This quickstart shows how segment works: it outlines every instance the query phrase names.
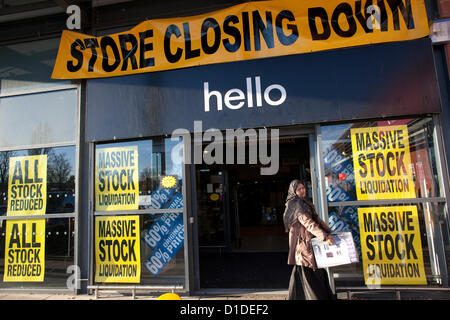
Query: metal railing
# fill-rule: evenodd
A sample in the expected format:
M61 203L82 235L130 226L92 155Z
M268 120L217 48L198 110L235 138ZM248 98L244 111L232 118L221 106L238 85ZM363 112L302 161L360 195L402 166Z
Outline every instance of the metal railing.
M393 286L389 287L382 287L378 288L364 287L336 287L336 292L347 292L347 297L350 301L354 293L369 292L378 293L385 292L395 292L396 300L401 300L401 292L404 291L413 292L413 291L417 292L434 291L439 291L450 292L450 288L442 287L402 287Z
M131 291L132 295L132 299L136 299L136 291L142 291L167 292L169 289L173 294L176 291L183 291L184 287L175 285L173 286L119 286L99 285L91 285L86 287L90 292L94 291L96 300L99 296L99 291L104 290L104 291L108 290L125 291Z

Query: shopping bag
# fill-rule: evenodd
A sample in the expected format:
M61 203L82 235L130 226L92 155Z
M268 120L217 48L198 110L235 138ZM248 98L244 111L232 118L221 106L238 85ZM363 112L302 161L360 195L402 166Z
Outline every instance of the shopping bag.
M315 238L311 240L317 267L320 268L324 268L355 263L359 261L358 256L353 239L351 232L341 232L337 233L332 233L336 241L334 245L329 245L328 243Z

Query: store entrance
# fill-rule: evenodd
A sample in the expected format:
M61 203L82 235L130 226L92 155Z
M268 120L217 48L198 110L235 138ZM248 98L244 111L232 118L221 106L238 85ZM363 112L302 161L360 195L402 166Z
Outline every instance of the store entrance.
M288 233L285 232L282 219L287 192L290 181L295 178L305 180L308 185L308 194L311 198L310 156L308 137L279 139L279 171L274 175L260 175L260 164L220 165L196 165L199 260L200 288L260 288L287 289L291 270L287 264L288 244Z

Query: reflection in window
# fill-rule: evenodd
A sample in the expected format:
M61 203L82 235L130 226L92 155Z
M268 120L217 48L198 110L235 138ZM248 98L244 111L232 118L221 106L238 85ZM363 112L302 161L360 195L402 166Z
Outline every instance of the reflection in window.
M433 128L432 119L428 118L424 119L413 119L378 121L362 122L330 126L323 126L322 131L323 141L322 152L325 170L328 202L354 201L358 200L356 193L353 163L354 164L351 139L350 130L356 128L381 127L399 125L407 125L408 131L411 160L410 168L412 172L416 197L419 198L438 197L443 195L437 177L437 171L435 155L435 148L433 140Z
M182 164L172 160L172 153L182 140L173 141L169 138L152 138L154 139L115 143L101 144L96 145L96 154L101 154L100 150L114 148L110 151L118 152L135 149L130 147L137 147L139 190L139 210L150 209L156 210L163 209L173 209L169 212L145 214L140 215L141 283L142 285L169 284L183 285L185 274L184 235L182 180ZM102 169L96 167L95 175L99 174ZM96 211L101 211L100 205L96 205Z
M67 279L71 275L67 273L68 267L74 265L74 246L75 218L54 218L50 219L46 219L45 230L45 258L42 264L45 265L44 282L8 282L0 281L0 288L4 289L9 288L20 289L45 287L46 288L52 288L67 289ZM0 278L3 279L5 262L5 254L6 224L15 220L5 221L0 221Z
M182 201L182 168L181 163L175 163L172 159L172 150L181 142L177 141L173 141L169 138L159 138L157 139L117 143L102 144L97 145L97 149L126 147L131 146L137 146L138 152L139 192L139 209L157 209L170 208L177 204L178 201Z
M433 242L436 237L437 230L433 225L433 218L443 214L445 207L445 203L433 203L403 204L399 205L390 205L370 206L371 208L382 207L394 207L395 210L399 210L399 207L410 206L416 206L418 215L418 230L416 235L420 235L420 242L422 249L420 252L415 248L409 252L414 252L415 256L423 259L425 269L425 273L428 284L441 281L440 274L433 247ZM356 234L352 228L349 228L336 212L344 212L349 207L329 207L330 217L329 221L331 229L341 232L350 231L352 233L356 248L360 251L360 262L331 268L334 273L340 274L340 276L336 281L336 286L347 285L350 281L354 286L364 285L363 266L363 260L368 258L361 255L361 241L367 241L364 234L360 238L359 230L359 226L357 226L358 233ZM392 221L380 220L380 230L384 225L391 226ZM353 206L352 209L357 214L359 208L363 208L363 206ZM386 232L380 231L379 235L384 235L390 232L388 228ZM373 248L377 248L377 244L372 237ZM381 247L384 255L386 254L386 249L383 244ZM399 260L397 255L392 259L395 261ZM411 231L402 233L411 235ZM388 246L388 251L394 249ZM408 261L406 255L404 262ZM415 257L412 253L410 258ZM385 260L389 261L385 256ZM349 276L347 279L345 275ZM377 258L379 253L377 252Z
M0 98L0 147L5 148L17 148L23 146L30 146L43 144L60 143L74 143L76 138L77 118L77 104L78 98L76 89L49 92L7 97Z
M41 148L35 149L11 151L6 151L0 152L0 214L5 216L7 211L8 195L9 163L9 158L14 157L36 155L47 155L47 201L46 214L57 213L74 213L75 197L75 146L69 146L67 147Z
M151 215L146 215L140 218L142 222L141 239L141 260L142 267L141 282L146 285L171 282L181 285L184 281L185 268L184 251L184 227L182 215L182 211L175 213L171 213ZM155 235L154 231L161 223L163 219L170 222L169 231L160 235ZM166 219L170 215L173 219ZM172 241L166 241L169 237Z
M361 248L365 240L364 235L360 233L360 222L358 218L358 209L360 205L356 204L359 199L356 188L355 174L362 176L361 172L356 172L354 167L360 160L355 158L356 154L352 147L351 129L366 128L363 133L375 132L369 128L390 127L400 125L406 126L408 135L410 162L404 161L402 166L407 168L408 174L412 179L413 192L417 198L443 197L443 191L440 186L436 158L436 153L433 136L433 122L431 118L422 119L408 119L358 122L321 127L323 141L322 146L322 153L324 166L330 228L336 232L351 232L357 249L360 255L361 263L332 268L334 272L340 274L340 278L335 282L338 286L340 281L356 281L355 285L363 284L363 276L362 263L364 259ZM440 241L434 225L437 217L443 214L444 204L426 202L412 205L417 206L422 248L423 259L428 282L440 281L440 275L438 263L435 259L435 241ZM382 172L383 164L382 155L378 164L376 157L372 164L374 168L378 173ZM390 197L399 202L393 206L406 206L406 205L400 192L396 197ZM364 157L371 153L377 154L376 143L375 139L371 147L366 147L367 152ZM338 206L339 202L356 201L351 204ZM371 199L383 200L388 199L380 195ZM370 207L378 207L375 205L366 205ZM350 275L349 279L342 275ZM394 164L399 165L398 159ZM364 140L364 144L371 140Z
M0 67L0 94L7 94L19 91L47 88L61 84L70 84L70 81L53 80L51 77L56 58L59 44L59 38L54 39L50 39L0 46L0 60L2 64ZM29 0L21 2L31 2ZM1 3L5 1L0 1L0 9Z

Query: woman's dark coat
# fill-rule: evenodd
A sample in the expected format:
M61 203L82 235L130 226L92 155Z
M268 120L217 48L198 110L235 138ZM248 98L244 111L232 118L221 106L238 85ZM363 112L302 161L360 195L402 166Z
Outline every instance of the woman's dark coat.
M330 235L331 231L327 224L319 217L315 210L314 206L309 200L298 197L295 192L300 181L295 180L290 183L284 216L285 225L289 233L289 246L288 265L302 265L315 270L317 269L311 242L312 238L316 237L322 241L327 240Z

